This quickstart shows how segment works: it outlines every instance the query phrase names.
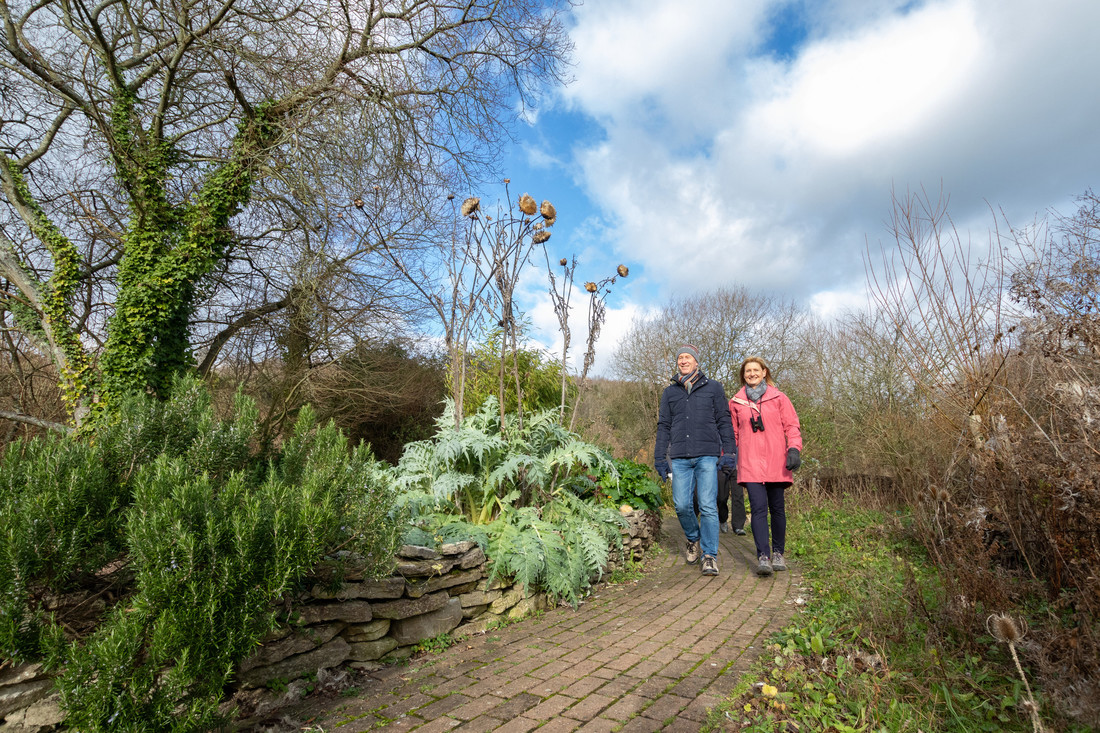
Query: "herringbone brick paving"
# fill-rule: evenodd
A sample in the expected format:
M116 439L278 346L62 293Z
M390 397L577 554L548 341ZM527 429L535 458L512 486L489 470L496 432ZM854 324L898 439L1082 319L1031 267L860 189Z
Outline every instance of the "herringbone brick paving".
M322 710L314 702L302 710L311 716L307 729L352 733L369 730L406 731L537 731L544 733L575 731L697 731L711 708L727 695L759 652L763 638L790 618L799 581L798 568L766 578L756 578L752 537L720 534L719 576L702 576L698 566L686 566L682 554L683 534L674 515L664 518L661 546L666 550L649 559L644 577L635 583L602 586L577 609L560 607L485 635L473 637L438 654L373 672L356 697L334 699Z

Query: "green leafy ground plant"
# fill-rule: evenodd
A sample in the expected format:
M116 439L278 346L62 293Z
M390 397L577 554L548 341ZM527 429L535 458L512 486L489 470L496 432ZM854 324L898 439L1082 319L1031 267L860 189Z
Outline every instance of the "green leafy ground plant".
M794 508L789 529L790 556L796 561L808 584L807 603L789 626L771 638L760 660L730 698L711 712L705 731L791 731L1024 731L1033 730L1026 691L1003 644L990 636L967 641L939 622L937 574L917 544L897 538L885 528L897 519L849 504ZM1084 730L1060 723L1059 730Z

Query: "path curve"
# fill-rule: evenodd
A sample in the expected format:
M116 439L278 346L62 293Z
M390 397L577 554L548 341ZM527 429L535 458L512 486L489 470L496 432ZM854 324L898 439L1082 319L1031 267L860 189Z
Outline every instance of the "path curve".
M354 697L306 701L298 710L286 711L307 730L346 733L371 730L433 732L443 730L558 733L569 731L698 731L709 709L726 697L761 650L763 640L792 616L800 580L797 568L764 579L754 576L755 554L751 536L720 534L719 576L707 577L683 560L683 534L674 514L664 517L660 544L666 551L648 559L646 575L637 582L601 586L578 608L560 607L484 635L474 636L438 654L370 672Z

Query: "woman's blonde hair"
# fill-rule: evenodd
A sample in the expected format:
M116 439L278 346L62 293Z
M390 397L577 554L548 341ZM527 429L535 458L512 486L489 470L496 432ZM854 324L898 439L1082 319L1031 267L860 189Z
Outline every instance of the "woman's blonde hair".
M750 356L744 360L740 368L739 373L740 382L742 386L747 386L744 375L746 366L751 363L758 363L764 371L766 385L776 386L772 376L772 372L762 357Z

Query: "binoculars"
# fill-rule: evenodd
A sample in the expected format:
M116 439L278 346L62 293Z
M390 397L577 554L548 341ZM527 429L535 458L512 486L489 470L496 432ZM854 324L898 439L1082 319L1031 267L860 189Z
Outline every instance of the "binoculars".
M750 425L753 432L764 432L764 427L761 415L757 414L750 417Z

